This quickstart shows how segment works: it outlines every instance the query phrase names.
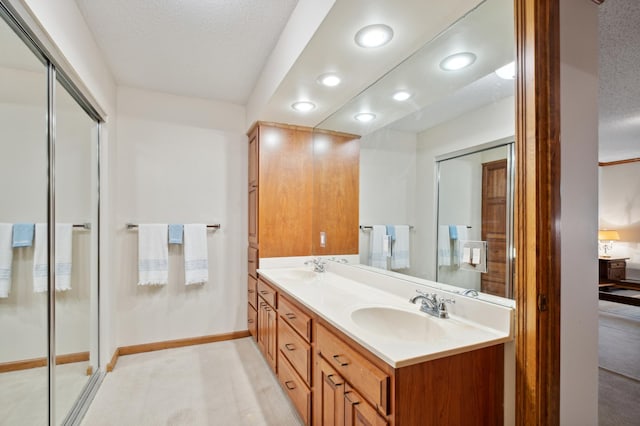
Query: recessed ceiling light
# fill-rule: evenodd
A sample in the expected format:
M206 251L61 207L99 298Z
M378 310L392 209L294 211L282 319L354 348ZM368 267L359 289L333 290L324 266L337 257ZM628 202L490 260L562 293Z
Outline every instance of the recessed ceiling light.
M359 113L354 116L354 118L358 121L363 122L367 122L371 121L376 118L376 115L372 113L367 113Z
M472 53L468 52L464 52L451 55L443 59L440 63L440 67L444 70L448 71L452 71L459 70L468 66L474 63L476 59L476 55Z
M327 74L323 74L318 77L317 81L321 84L328 87L333 87L338 85L341 81L340 77L333 73L325 73Z
M361 47L369 48L382 46L388 43L393 37L393 31L391 27L383 24L372 24L374 25L369 25L362 28L355 34L355 42Z
M497 69L495 72L500 78L508 80L513 80L516 76L515 61L512 62L502 67Z
M405 91L399 91L393 94L393 99L399 101L403 101L408 100L411 96L411 94L409 92Z
M295 110L301 112L307 112L315 108L315 104L311 102L307 101L300 101L292 104L291 107Z

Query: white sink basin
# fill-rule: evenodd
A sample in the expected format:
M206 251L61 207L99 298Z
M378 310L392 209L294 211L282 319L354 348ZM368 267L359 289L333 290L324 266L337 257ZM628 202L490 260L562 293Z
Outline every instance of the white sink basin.
M466 326L450 319L443 319L432 317L419 311L413 312L390 307L377 306L357 309L351 313L351 319L360 327L369 332L391 339L419 341L447 338L455 338L458 333L463 333Z

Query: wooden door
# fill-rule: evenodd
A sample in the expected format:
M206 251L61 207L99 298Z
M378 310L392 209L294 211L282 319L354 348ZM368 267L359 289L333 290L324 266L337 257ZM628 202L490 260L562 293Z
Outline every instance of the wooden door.
M509 298L510 292L506 285L507 257L507 159L483 163L482 180L482 224L481 239L487 242L487 273L481 274L481 291L486 293Z
M317 403L316 405L315 424L319 426L344 426L344 388L345 384L344 380L325 360L318 356L317 372L317 390L315 390Z
M352 388L347 384L345 384L344 399L344 410L345 426L384 426L388 424L385 418L383 417L372 407Z

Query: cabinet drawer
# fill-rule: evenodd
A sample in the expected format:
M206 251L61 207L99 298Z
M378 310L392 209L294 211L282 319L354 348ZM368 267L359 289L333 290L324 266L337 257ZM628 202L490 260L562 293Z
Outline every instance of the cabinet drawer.
M626 265L626 261L622 260L624 261L610 261L608 264L608 268L613 269L619 269L617 268L625 269Z
M369 400L382 413L389 414L389 376L375 366L340 339L322 326L317 324L317 350L342 377L356 388L364 398Z
M279 315L293 327L307 342L311 342L311 318L300 310L296 305L284 298L280 298L278 308Z
M276 303L277 295L276 290L269 285L264 282L263 280L259 279L257 285L257 290L259 295L273 308L277 308Z
M257 281L254 277L248 276L248 303L255 309L257 309Z
M278 346L281 354L278 358L280 361L286 357L299 375L303 379L307 385L311 384L311 346L303 340L285 321L280 320L278 323Z
M311 392L295 373L293 368L285 358L279 356L278 374L278 378L287 394L303 420L304 424L308 425L310 420L311 398Z
M251 335L253 336L254 340L257 340L257 310L250 305L247 306L248 312L248 317L247 321L248 325L248 329Z

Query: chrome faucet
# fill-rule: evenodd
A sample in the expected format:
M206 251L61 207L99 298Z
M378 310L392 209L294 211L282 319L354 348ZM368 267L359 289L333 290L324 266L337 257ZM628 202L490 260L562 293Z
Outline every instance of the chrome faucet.
M322 273L326 271L326 263L322 258L318 257L308 261L304 262L305 265L313 264L314 266L314 272Z
M479 295L478 291L474 289L466 289L460 293L462 294L462 295L474 297L478 297Z
M456 303L454 299L439 298L436 293L424 293L416 289L417 295L409 299L410 302L415 304L417 300L422 300L420 307L421 311L433 316L440 318L448 318L449 316L446 306L446 302L451 304Z

